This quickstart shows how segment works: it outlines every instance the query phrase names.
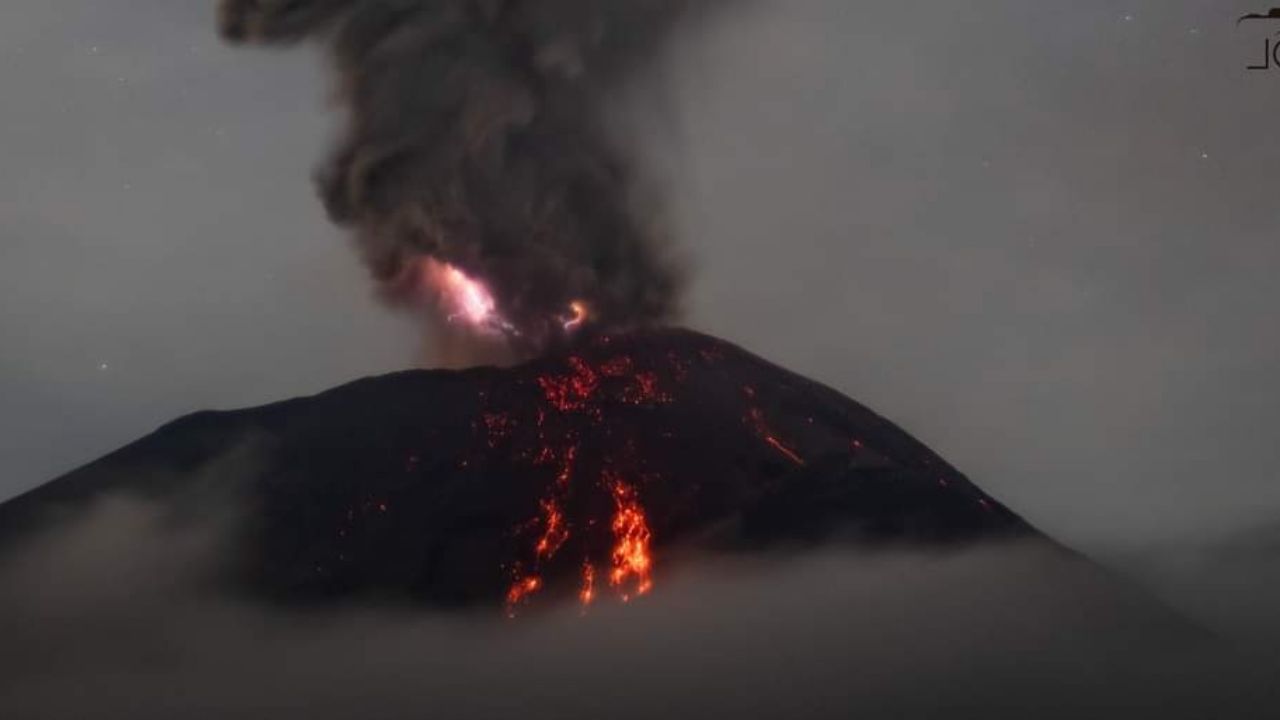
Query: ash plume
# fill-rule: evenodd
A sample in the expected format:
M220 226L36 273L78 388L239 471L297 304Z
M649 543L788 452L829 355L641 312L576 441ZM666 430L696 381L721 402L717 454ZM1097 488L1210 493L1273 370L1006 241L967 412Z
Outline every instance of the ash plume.
M421 264L428 257L450 263L490 285L503 316L526 343L539 345L554 335L572 301L586 301L595 323L618 328L670 320L677 312L681 277L656 212L638 202L640 185L626 151L605 127L604 111L608 95L637 73L681 20L690 16L695 0L221 0L219 21L222 37L233 42L284 44L314 39L326 44L337 66L339 100L350 110L346 131L317 175L319 191L333 221L351 230L376 283L391 303L410 303L421 291Z

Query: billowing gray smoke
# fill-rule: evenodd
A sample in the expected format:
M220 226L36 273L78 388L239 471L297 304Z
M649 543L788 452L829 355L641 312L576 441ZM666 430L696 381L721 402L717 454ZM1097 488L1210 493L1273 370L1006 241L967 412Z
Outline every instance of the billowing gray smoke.
M222 36L235 42L286 43L318 38L330 47L340 76L339 97L350 109L349 126L317 180L333 221L352 229L374 277L389 299L404 301L418 291L424 256L451 263L491 285L501 314L531 343L549 338L574 300L586 301L594 321L620 327L671 319L677 308L681 274L667 256L665 236L653 214L637 201L639 185L625 152L604 127L604 99L642 66L697 0L222 0L220 18Z

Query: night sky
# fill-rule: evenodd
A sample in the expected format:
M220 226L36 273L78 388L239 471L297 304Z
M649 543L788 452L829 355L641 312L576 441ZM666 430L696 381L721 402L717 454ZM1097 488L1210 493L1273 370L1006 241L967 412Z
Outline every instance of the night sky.
M683 36L619 115L645 138L645 156L664 185L693 274L688 321L845 392L900 423L1033 523L1072 545L1104 553L1220 540L1266 527L1280 518L1276 408L1280 406L1276 210L1272 195L1280 168L1280 72L1254 72L1266 31L1234 20L1264 7L1244 1L814 2L750 2ZM429 353L413 323L380 307L345 237L327 223L309 178L337 122L318 53L232 50L216 39L212 2L8 0L0 10L0 153L7 161L0 185L0 498L33 487L194 410L261 404L420 363Z

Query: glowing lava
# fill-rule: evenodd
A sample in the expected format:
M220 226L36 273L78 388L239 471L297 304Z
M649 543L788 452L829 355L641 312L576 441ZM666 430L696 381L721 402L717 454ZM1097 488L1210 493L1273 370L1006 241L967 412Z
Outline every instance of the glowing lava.
M546 375L538 377L538 382L543 391L546 401L556 410L562 413L585 412L599 418L599 408L594 407L592 403L600 382L599 375L584 359L575 356L568 359L573 373L561 375Z
M424 257L421 261L421 276L425 285L433 290L449 322L461 323L478 332L485 334L519 335L514 326L504 318L498 310L496 300L489 288L481 281L467 274L457 267L430 257Z
M644 595L652 586L651 572L652 560L650 548L651 535L643 506L639 502L635 489L618 478L613 478L611 482L615 506L612 528L615 538L615 545L612 552L612 568L609 579L610 585L620 590L624 601L630 600L631 595L626 589L629 581L634 595Z
M801 466L805 465L804 459L792 448L778 438L770 428L762 410L758 407L750 406L744 420L755 432L761 440L797 465ZM744 386L743 391L749 402L753 402L756 395L755 389L749 386Z
M584 562L582 570L582 581L579 593L579 601L584 608L592 603L595 598L595 568L590 562Z
M508 616L533 603L534 597L556 590L553 578L578 574L577 600L584 609L608 595L626 602L650 592L654 585L654 525L664 529L664 517L654 516L646 505L646 491L668 481L649 469L637 437L613 433L619 413L651 412L675 403L692 367L712 368L723 359L711 350L690 356L671 354L643 358L627 352L597 352L611 344L609 335L595 339L595 355L576 351L530 379L522 388L531 401L524 413L513 412L510 397L495 407L487 397L472 427L488 449L499 453L514 450L516 459L544 484L528 517L509 531L517 553L504 567L508 573L506 603ZM798 445L777 435L765 414L756 386L742 385L743 423L769 453L776 453L797 466L807 465ZM575 308L585 320L586 307Z
M513 608L523 602L526 598L539 590L542 586L542 582L540 578L536 576L530 576L517 583L512 585L508 592L506 601L510 615L514 615Z
M620 353L593 363L580 355L569 356L559 371L536 376L537 406L530 429L537 444L521 455L531 466L555 468L546 489L538 503L539 513L513 531L516 537L530 533L532 550L510 566L512 573L507 595L507 609L509 616L543 589L542 577L560 564L556 556L573 542L572 553L582 552L578 599L584 608L598 599L597 567L608 568L601 580L624 602L648 592L652 586L652 531L637 486L622 479L635 465L635 458L606 453L602 458L582 443L581 430L605 427L608 413L621 407L653 408L675 402L656 370L639 368L632 357ZM519 434L522 428L506 413L485 412L476 427L487 432L489 448L495 448ZM583 497L608 497L614 512L574 523L568 519ZM597 522L612 535L609 545L581 547L592 539ZM584 452L588 457L588 468L582 468ZM570 426L578 426L580 430L564 432Z
M45 508L64 502L88 503L101 492L147 492L146 473L131 468L165 467L197 484L200 476L182 469L207 462L242 432L269 432L270 454L247 474L230 476L251 515L237 532L233 560L216 579L228 589L300 606L411 601L449 610L473 606L513 615L570 605L577 613L644 603L663 590L662 583L681 558L813 546L828 539L874 547L903 542L944 549L975 540L1036 537L1033 529L896 426L856 402L715 339L677 329L641 329L618 334L597 330L554 344L544 355L516 367L405 373L357 382L316 396L242 414L186 419L53 487L0 506L0 537L29 521L38 530Z

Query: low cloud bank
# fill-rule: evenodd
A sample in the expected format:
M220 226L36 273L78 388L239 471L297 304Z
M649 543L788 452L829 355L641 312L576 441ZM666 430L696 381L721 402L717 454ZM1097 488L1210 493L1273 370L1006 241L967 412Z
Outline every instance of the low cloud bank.
M1263 717L1277 657L1226 645L1091 567L1040 545L999 545L948 553L829 551L769 558L689 558L666 576L651 595L629 604L557 610L509 620L488 613L444 614L389 607L291 613L218 594L205 582L224 552L225 522L192 523L155 502L116 497L101 501L76 521L5 556L0 567L0 704L5 718L94 717L98 718L599 717L849 717L861 713L922 717L1076 717L1102 711L1133 717Z

